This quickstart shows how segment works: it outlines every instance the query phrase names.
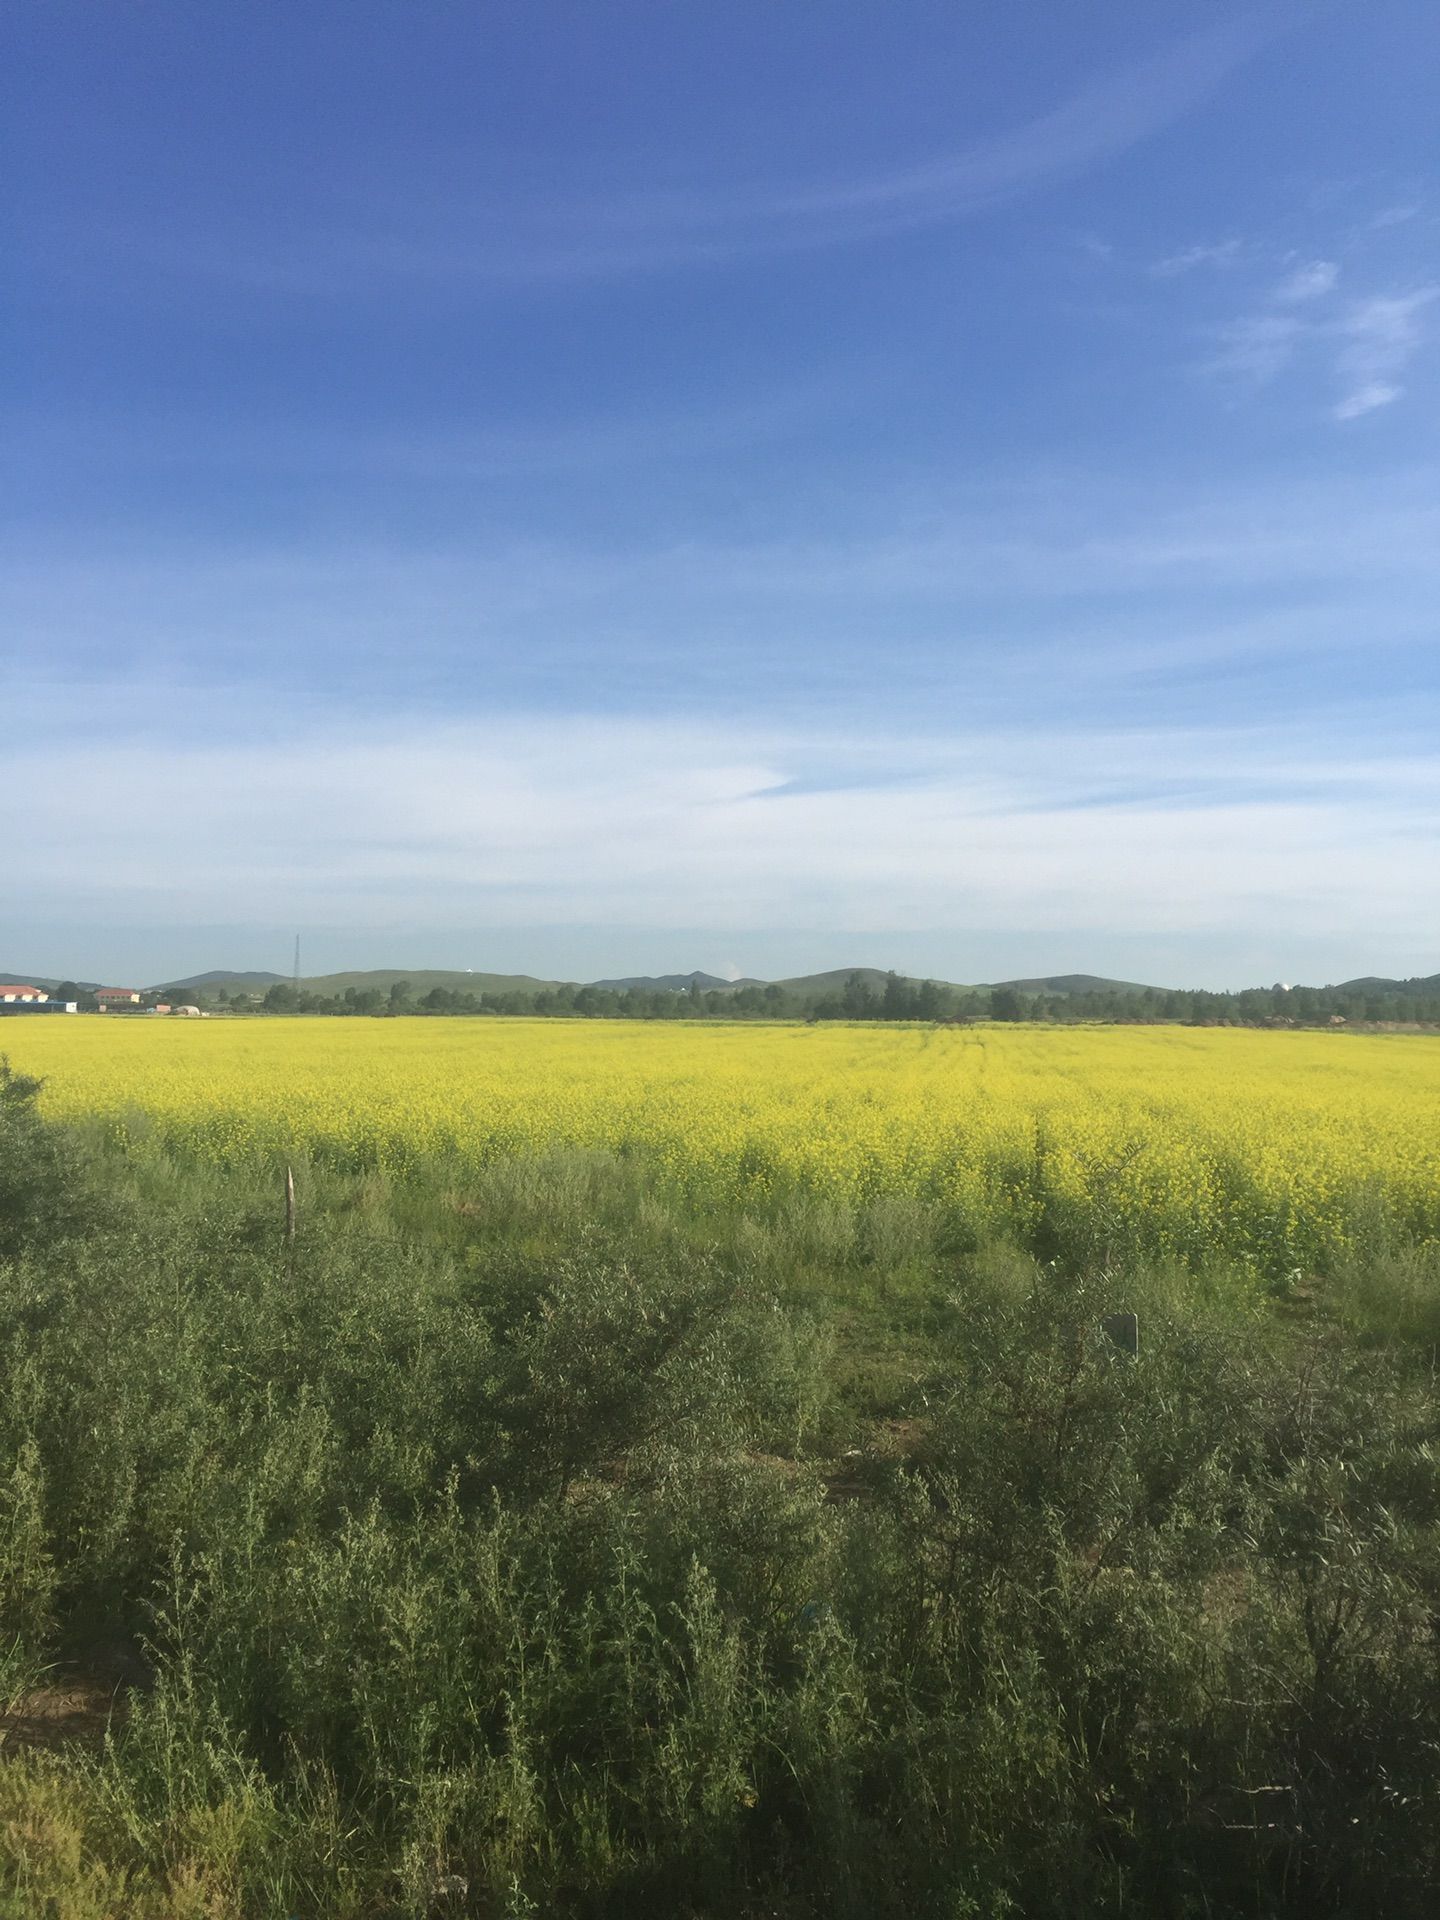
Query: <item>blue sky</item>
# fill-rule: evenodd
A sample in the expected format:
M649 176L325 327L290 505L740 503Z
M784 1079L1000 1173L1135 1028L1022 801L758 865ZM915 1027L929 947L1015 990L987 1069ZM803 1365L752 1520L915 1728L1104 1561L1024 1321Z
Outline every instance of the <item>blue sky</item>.
M460 965L579 976L700 966L768 975L863 962L965 980L1064 968L1208 985L1440 968L1440 672L1440 19L1431 0L1249 8L1122 0L987 4L443 3L113 7L37 0L4 16L7 492L0 608L6 790L28 818L0 855L0 963L47 973L154 976L217 964L284 968L298 928L309 965Z

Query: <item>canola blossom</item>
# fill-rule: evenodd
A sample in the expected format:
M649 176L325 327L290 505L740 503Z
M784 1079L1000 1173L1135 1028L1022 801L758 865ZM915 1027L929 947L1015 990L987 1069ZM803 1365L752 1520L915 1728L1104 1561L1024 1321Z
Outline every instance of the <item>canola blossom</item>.
M1426 1037L1166 1028L787 1026L478 1019L218 1019L188 1023L113 1017L8 1021L0 1040L16 1067L45 1077L44 1105L57 1117L98 1116L117 1141L152 1139L210 1161L259 1160L301 1150L338 1167L408 1173L439 1161L466 1167L574 1148L635 1158L691 1205L766 1209L806 1194L858 1209L900 1195L944 1212L957 1234L1102 1254L1112 1246L1192 1265L1237 1258L1269 1272L1323 1267L1357 1245L1416 1245L1440 1240L1440 1043Z

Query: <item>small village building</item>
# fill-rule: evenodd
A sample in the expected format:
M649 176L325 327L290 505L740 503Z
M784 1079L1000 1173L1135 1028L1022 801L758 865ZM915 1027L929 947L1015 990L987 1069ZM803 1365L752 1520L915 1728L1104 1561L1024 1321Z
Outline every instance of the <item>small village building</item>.
M138 990L111 988L99 988L95 995L101 1012L140 1004L141 996Z
M0 985L0 1004L21 1004L42 1003L48 1000L48 993L32 985L8 983Z

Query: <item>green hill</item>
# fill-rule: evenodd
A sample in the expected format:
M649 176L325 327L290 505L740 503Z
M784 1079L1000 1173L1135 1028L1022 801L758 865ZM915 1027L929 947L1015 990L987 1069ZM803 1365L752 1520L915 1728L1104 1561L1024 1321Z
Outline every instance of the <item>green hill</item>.
M234 971L215 969L200 974L166 981L157 991L168 992L190 989L203 992L254 993L262 994L271 985L284 981L287 976L268 971Z
M814 998L833 993L842 993L848 981L857 974L871 992L882 993L888 976L886 970L870 967L851 967L830 970L815 974L784 979L775 983L788 993L803 998ZM960 993L967 993L974 989L955 983L936 979L935 984ZM906 979L934 978L932 976L901 976Z
M394 983L405 981L409 983L414 997L419 998L435 987L473 994L519 992L533 992L554 987L562 983L521 975L508 975L470 970L378 969L304 978L301 983L303 990L327 997L341 995L350 987L358 991L377 990L387 994Z
M1440 974L1430 976L1401 979L1372 976L1363 977L1342 983L1335 991L1357 991L1415 996L1440 994Z
M0 979L7 983L25 984L51 993L61 982L61 976L43 976L30 971L0 969ZM94 991L97 986L107 984L103 981L97 982L76 980L74 984L78 985L82 991ZM70 982L74 976L66 975L64 979Z
M748 987L762 987L766 982L752 978L728 979L698 971L688 974L672 974L660 976L639 976L600 980L589 983L597 989L616 992L641 991L659 991L686 992L697 986L704 991L728 991Z
M1138 994L1152 990L1143 984L1084 974L1064 974L1051 976L1015 979L987 984L985 990L1003 988L1030 994L1074 995L1089 994Z
M340 997L349 989L387 994L396 982L407 981L417 1002L434 987L469 995L529 994L577 984L529 976L457 969L391 968L340 972L301 979L302 989L324 998ZM857 974L872 995L882 995L888 975L880 967L840 967L771 982L749 977L731 981L703 972L605 979L588 983L606 991L687 991L696 983L703 991L724 993L770 985L781 988L793 1013L819 1000L842 996L849 980ZM1028 996L1134 996L1158 990L1137 982L1079 973L1068 973L973 984L936 980L935 984L961 997L982 996L1002 988ZM271 971L221 969L166 980L156 991L174 995L182 993L249 995L259 1000L271 986L287 983L289 976ZM1368 975L1322 991L1425 998L1440 994L1440 974L1406 978ZM0 978L25 981L52 991L57 980L25 970L0 971ZM918 982L921 977L900 974L900 978Z

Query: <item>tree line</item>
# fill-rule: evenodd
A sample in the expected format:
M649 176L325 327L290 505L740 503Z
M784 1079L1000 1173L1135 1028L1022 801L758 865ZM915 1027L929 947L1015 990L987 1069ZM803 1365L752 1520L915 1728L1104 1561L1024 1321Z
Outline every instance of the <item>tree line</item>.
M1227 992L1193 989L1102 990L1088 993L1030 993L1011 986L962 989L888 973L879 987L857 970L838 989L806 994L774 984L736 989L612 989L564 984L531 990L475 991L436 986L420 995L403 979L384 989L350 987L326 996L284 982L273 985L261 1000L216 998L236 1011L343 1016L476 1015L628 1019L785 1019L957 1023L973 1020L1263 1026L1401 1022L1440 1025L1440 993L1423 982L1401 988L1275 986Z

